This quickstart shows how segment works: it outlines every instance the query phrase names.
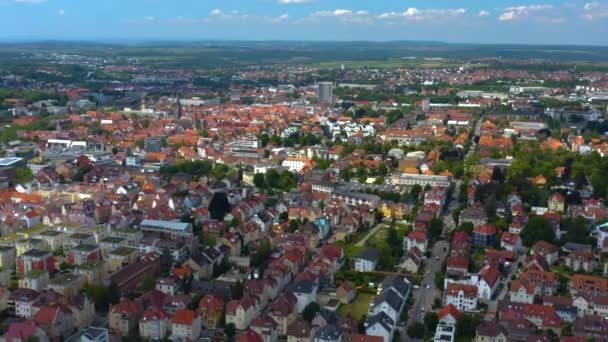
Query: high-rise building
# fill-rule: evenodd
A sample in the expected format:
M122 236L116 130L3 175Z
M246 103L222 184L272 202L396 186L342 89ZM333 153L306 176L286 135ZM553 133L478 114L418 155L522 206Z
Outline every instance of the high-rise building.
M329 103L333 103L333 83L331 82L319 82L318 85L318 98L320 102Z

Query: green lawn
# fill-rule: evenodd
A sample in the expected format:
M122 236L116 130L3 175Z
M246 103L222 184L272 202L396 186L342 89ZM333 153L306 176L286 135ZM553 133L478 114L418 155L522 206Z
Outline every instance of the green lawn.
M373 298L373 294L363 293L358 293L357 296L353 302L347 305L341 305L337 311L340 316L345 317L348 313L355 319L359 320L365 315L366 315L369 309L369 304Z

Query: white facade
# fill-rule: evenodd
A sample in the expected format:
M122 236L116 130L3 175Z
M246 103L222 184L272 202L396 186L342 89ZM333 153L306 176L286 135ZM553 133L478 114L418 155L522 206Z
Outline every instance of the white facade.
M377 262L368 260L367 259L357 258L355 262L355 270L359 272L371 272L375 270L377 266Z
M444 305L448 305L451 304L461 311L471 311L476 310L478 301L476 297L469 297L465 296L464 291L460 290L455 296L445 294Z

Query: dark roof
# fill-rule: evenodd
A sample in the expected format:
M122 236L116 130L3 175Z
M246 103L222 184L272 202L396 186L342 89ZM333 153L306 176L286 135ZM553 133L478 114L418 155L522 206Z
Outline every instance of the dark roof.
M478 336L497 336L501 333L503 333L506 337L507 335L507 331L500 325L497 322L493 321L489 321L487 322L483 322L478 326L477 331Z
M290 291L294 293L312 293L314 288L314 284L311 281L304 279L301 280L296 282L292 284L289 288Z
M403 299L392 289L387 289L389 290L385 290L373 300L373 307L379 305L384 302L391 306L395 311L399 312L400 309L403 303Z
M306 337L307 339L310 335L311 331L310 323L308 321L302 320L298 320L289 325L289 326L287 330L287 335L295 337L302 338Z
M373 316L368 317L366 321L365 322L365 327L369 327L374 325L376 324L380 324L384 329L388 331L392 331L392 327L394 326L395 322L384 312L380 312L380 313Z
M382 283L383 292L392 287L402 296L408 295L410 288L410 284L405 278L397 276L387 276Z
M337 340L339 339L341 335L341 331L338 329L336 325L332 324L328 324L317 331L315 335L315 339L319 339L331 341Z
M371 261L377 261L379 257L379 253L377 249L370 247L369 247L358 254L357 258L366 260Z

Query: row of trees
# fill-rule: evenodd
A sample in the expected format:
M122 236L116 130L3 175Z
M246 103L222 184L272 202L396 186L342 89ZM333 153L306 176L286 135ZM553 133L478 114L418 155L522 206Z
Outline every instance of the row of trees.
M255 186L261 189L269 189L282 191L287 192L296 187L298 182L296 177L291 171L285 170L280 173L274 169L269 169L265 174L261 173L255 174L253 179Z

